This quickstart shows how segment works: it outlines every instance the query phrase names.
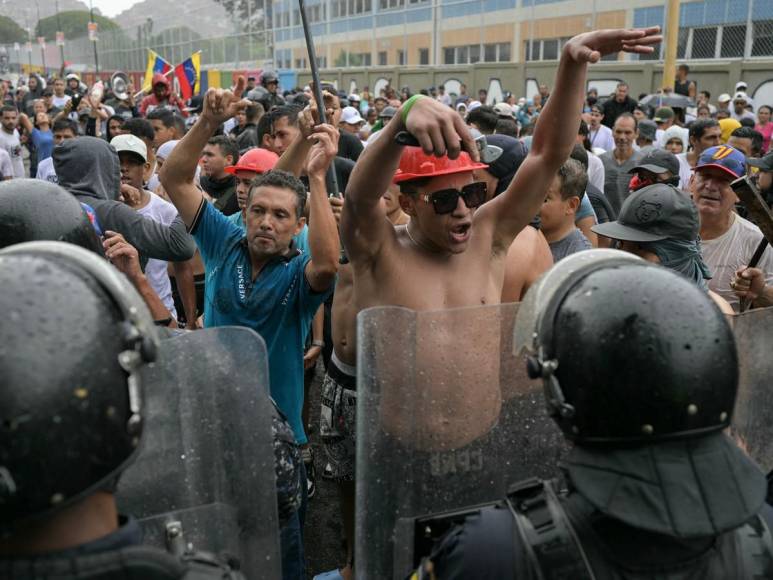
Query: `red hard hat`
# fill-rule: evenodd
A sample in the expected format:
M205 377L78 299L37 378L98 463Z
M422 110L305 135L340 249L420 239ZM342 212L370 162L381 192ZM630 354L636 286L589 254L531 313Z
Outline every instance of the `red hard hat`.
M399 167L393 179L394 184L416 179L429 178L442 175L470 172L476 169L488 168L486 164L474 162L467 152L461 152L457 159L451 160L447 156L439 157L425 154L421 148L408 146L404 149L400 161Z
M248 151L241 157L236 165L229 166L225 167L224 171L231 174L234 174L239 171L255 172L261 174L273 169L279 159L276 154L268 150L261 148L253 148Z

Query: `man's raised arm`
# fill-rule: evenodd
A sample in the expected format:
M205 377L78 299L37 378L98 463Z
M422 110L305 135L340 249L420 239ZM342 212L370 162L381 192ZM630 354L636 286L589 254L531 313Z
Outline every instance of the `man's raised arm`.
M325 292L334 283L339 261L340 244L337 226L328 198L325 181L327 170L337 154L339 133L332 125L325 124L315 127L313 135L308 138L313 144L306 162L306 170L310 183L309 204L309 227L308 238L311 261L306 265L305 274L311 288L316 292Z
M202 203L203 195L194 183L195 172L201 153L209 139L223 122L248 106L250 101L240 99L246 84L244 77L239 77L235 90L209 89L205 95L203 111L196 123L175 147L161 169L160 176L161 183L185 224L190 228Z
M387 190L398 167L403 147L395 143L395 137L402 131L407 131L416 138L425 153L441 157L447 154L452 159L456 159L463 148L476 159L478 154L474 141L462 119L455 111L433 99L419 95L406 101L393 118L381 131L377 139L366 148L359 158L349 180L341 222L341 232L347 252L352 259L371 257L378 253L386 235L393 235L393 228L386 218L380 199Z
M587 64L598 62L603 55L622 51L636 53L652 53L652 45L662 42L658 26L645 29L625 30L602 30L581 34L571 39L563 48L553 91L537 121L529 154L519 169L507 190L503 194L480 208L476 214L476 221L493 226L493 246L505 252L516 236L539 211L544 200L546 191L560 167L569 156L574 145L585 91Z

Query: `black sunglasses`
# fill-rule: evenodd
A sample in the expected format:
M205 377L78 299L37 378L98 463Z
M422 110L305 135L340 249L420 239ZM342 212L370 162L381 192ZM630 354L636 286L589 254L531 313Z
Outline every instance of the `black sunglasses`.
M421 197L426 203L432 203L435 213L440 215L445 214L452 213L457 206L460 195L469 209L475 209L485 202L487 191L487 186L485 182L475 182L462 187L461 190L452 188L436 191L430 194L425 194Z

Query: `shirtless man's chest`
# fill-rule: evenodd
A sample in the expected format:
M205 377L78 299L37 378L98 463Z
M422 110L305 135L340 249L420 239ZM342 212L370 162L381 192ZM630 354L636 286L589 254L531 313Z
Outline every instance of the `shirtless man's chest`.
M376 264L361 266L355 273L355 301L359 310L369 307L383 305L400 306L415 310L435 310L500 303L504 271L504 254L492 253L490 241L473 236L468 247L464 253L449 255L433 254L422 249L406 235L405 229L401 228L394 243L384 249Z

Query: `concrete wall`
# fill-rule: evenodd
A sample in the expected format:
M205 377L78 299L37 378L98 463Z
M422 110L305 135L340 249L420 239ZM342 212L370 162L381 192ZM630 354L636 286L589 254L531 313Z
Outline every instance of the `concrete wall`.
M479 88L488 88L492 79L499 79L504 90L513 92L517 96L525 96L527 81L531 79L552 86L558 62L534 62L530 63L480 63L472 65L433 67L370 67L366 69L328 69L321 72L322 79L337 82L340 89L348 91L353 80L360 89L365 86L374 87L379 79L389 79L393 87L409 86L416 92L421 89L440 85L453 78L468 85L468 93L476 95ZM734 84L740 80L747 81L752 97L756 88L767 81L773 80L773 60L691 64L690 78L696 81L699 90L710 90L713 102L722 92L733 93ZM588 75L589 86L593 80L624 80L630 85L630 93L635 97L642 93L653 93L659 88L662 76L662 63L638 62L621 62L603 63L591 66ZM310 80L310 71L298 71L298 81L301 86Z

